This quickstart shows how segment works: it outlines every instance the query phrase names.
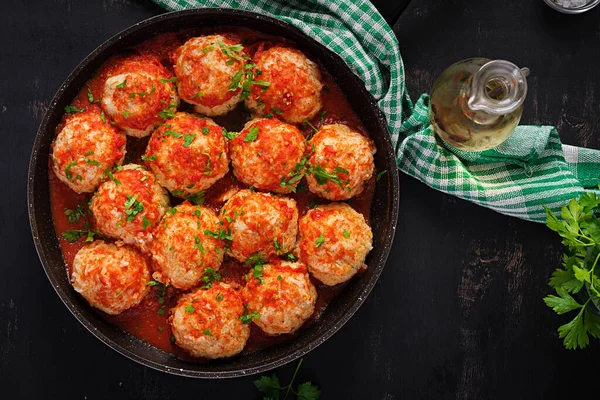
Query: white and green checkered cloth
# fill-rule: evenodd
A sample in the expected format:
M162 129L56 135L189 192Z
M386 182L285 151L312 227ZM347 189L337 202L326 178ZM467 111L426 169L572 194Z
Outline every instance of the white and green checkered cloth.
M556 211L569 200L589 190L597 191L600 180L600 151L562 145L555 127L520 126L506 142L494 149L485 152L471 153L449 148L436 139L428 120L428 96L424 94L414 106L406 91L404 69L397 40L392 30L372 4L365 0L152 0L168 10L212 7L241 9L275 17L288 22L341 56L354 73L363 80L367 89L376 99L387 120L397 154L397 163L402 171L439 190L508 215L539 222L545 222L544 205Z

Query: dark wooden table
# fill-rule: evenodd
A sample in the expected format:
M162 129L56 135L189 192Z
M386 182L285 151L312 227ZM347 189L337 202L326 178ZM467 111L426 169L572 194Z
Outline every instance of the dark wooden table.
M510 218L439 193L406 176L401 177L401 210L393 252L377 286L354 318L331 339L307 356L299 379L311 379L323 388L323 399L508 398L575 398L579 383L595 389L599 344L594 342L586 351L565 351L554 330L565 319L555 316L542 302L549 274L559 263L561 248L558 238L541 225ZM160 373L132 362L106 347L91 335L69 314L47 281L34 250L28 226L26 204L26 175L30 150L38 124L56 89L74 66L105 39L132 24L162 12L156 5L144 0L53 1L3 0L0 5L0 49L0 169L2 180L0 216L0 399L110 399L133 398L156 399L258 399L251 377L225 381L192 380ZM406 67L408 88L414 97L429 90L436 75L452 62L474 56L504 58L532 69L523 123L558 125L564 143L600 148L600 7L581 16L565 16L548 9L541 0L415 0L395 25ZM379 7L391 16L398 1L379 0ZM276 372L286 380L295 366L289 364Z

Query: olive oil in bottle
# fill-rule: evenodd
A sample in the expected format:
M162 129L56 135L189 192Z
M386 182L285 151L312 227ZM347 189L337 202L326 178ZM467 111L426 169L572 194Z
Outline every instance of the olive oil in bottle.
M519 123L523 109L522 105L527 92L526 78L529 72L527 68L520 68L507 61L482 58L472 58L455 63L445 70L436 80L432 89L429 114L432 126L438 136L449 145L464 151L481 151L493 148L504 142L511 134Z

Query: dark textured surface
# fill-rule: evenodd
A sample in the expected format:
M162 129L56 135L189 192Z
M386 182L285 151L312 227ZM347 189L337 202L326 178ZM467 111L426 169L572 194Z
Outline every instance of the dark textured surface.
M557 317L541 303L549 273L559 262L560 241L543 226L509 218L439 193L403 175L399 224L391 259L367 302L342 330L306 358L299 379L311 379L323 388L323 399L501 398L576 398L580 381L592 388L597 378L595 367L600 346L594 344L584 352L565 352L554 331L564 318ZM162 11L148 1L105 0L101 1L56 0L44 2L5 0L0 3L2 60L0 67L0 171L4 180L0 216L0 269L0 365L1 399L31 398L98 399L113 398L178 399L184 396L199 399L258 399L250 378L221 381L192 380L163 374L138 365L107 348L84 329L60 302L40 267L29 232L26 205L26 176L29 154L37 126L56 89L76 64L106 38L134 23ZM558 124L564 143L600 148L600 78L597 65L600 40L600 8L579 16L567 16L550 11L541 1L445 0L414 0L395 26L407 71L408 86L413 96L429 89L435 76L453 61L472 56L501 57L531 68L530 93L525 106L524 123ZM292 364L277 370L281 378L291 376Z

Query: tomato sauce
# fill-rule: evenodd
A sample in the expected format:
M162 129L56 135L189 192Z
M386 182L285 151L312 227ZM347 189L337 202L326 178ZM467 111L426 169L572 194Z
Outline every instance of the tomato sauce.
M114 316L95 310L104 318L126 332L156 347L183 359L204 362L209 360L193 358L184 350L172 344L172 333L167 321L170 309L176 305L178 296L184 292L170 287L155 286L139 305ZM73 229L82 229L91 217L81 218L77 223L70 223L64 211L85 204L90 200L91 194L77 194L57 178L52 171L50 159L50 198L54 224L68 273L71 276L73 259L78 251L85 243L85 237L72 244L60 237L63 232ZM322 92L323 111L309 122L317 128L325 124L342 123L369 137L365 128L331 75L320 65L324 85ZM314 313L299 331L293 334L271 337L264 333L255 324L251 324L251 335L242 354L252 352L277 344L292 340L308 326L316 322L329 303L344 287L345 283L330 288L313 279L318 293L318 299ZM195 30L160 35L131 49L131 54L156 56L169 71L173 69L171 58L172 53L189 38L200 34L215 33L203 30ZM123 56L117 56L108 60L84 86L71 104L76 107L100 112L100 105L98 101L91 103L89 98L100 99L104 82L110 72ZM236 180L231 171L206 191L204 204L218 212L227 199L236 191L248 187ZM228 28L219 33L241 42L250 56L263 43L281 43L293 45L284 39L266 35L243 28ZM251 268L226 255L220 271L224 282L231 284L234 288L241 288L244 283L243 275ZM229 131L239 132L251 116L242 104L227 114L212 119ZM303 179L296 192L288 195L296 200L301 217L313 206L329 202L309 192ZM370 208L373 197L375 178L371 177L361 194L346 202L363 215L369 223ZM127 136L127 152L124 164L131 163L143 164L141 157L145 151L149 137L138 139ZM298 127L307 138L313 134L313 128L307 125ZM190 106L182 102L178 110L193 112ZM181 199L171 197L171 206L181 203ZM57 134L64 125L64 120L56 128ZM152 265L151 257L147 260Z

